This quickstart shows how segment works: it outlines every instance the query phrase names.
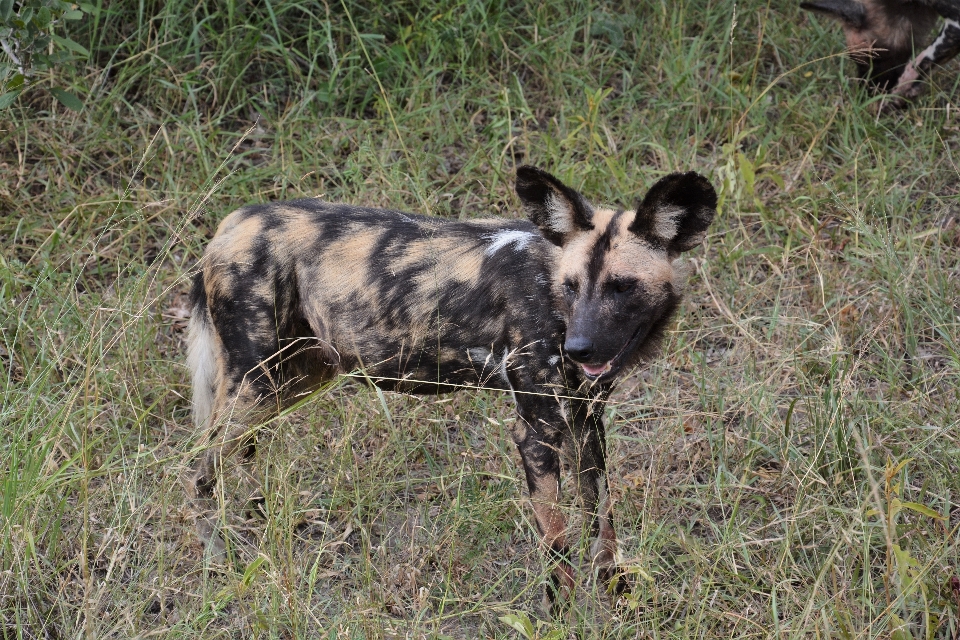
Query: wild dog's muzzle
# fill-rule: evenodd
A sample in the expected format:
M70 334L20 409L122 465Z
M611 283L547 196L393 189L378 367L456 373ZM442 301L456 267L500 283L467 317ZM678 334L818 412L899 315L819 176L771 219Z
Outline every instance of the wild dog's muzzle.
M592 338L582 335L568 336L564 344L564 348L569 357L579 365L588 379L594 381L604 377L611 378L622 368L625 356L633 352L637 345L647 334L651 325L647 322L640 322L630 337L612 358L605 359L598 352Z

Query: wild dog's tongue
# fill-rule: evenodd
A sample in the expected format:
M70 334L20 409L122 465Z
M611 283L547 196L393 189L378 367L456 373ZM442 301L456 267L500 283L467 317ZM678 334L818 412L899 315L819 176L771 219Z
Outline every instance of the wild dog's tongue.
M580 364L586 374L593 376L597 376L605 372L607 368L607 364L600 365L594 366L584 364Z

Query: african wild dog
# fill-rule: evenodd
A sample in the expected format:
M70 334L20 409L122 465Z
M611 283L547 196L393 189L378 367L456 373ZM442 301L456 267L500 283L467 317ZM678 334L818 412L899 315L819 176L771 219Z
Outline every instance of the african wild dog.
M342 373L358 372L381 388L433 394L471 385L512 391L520 414L510 431L522 458L537 527L556 564L547 594L553 602L564 601L575 583L559 500L560 452L564 447L575 466L578 487L594 540L592 561L607 585L616 572L616 542L607 490L602 402L623 370L652 355L681 299L684 270L678 255L699 245L715 214L716 194L706 179L695 173L671 174L656 182L635 211L593 207L582 195L542 170L525 166L517 170L516 190L531 221L496 219L456 221L307 199L241 208L223 220L203 259L193 284L189 345L196 426L206 428L211 446L195 464L185 486L198 513L198 530L217 555L224 544L216 532L214 489L222 460L241 449L251 454L250 425L257 425L299 394Z
M923 90L923 81L935 65L939 65L960 54L960 0L818 0L813 2L801 2L801 8L829 15L841 21L849 50L857 66L859 75L871 83L878 91L891 93L895 96L888 104L892 106L904 106L904 99L916 98ZM914 51L919 50L939 16L944 17L944 24L937 39L914 57Z

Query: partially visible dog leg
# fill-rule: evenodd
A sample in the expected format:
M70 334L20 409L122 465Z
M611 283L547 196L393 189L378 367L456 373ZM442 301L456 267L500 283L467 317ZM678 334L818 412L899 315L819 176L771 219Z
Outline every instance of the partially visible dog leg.
M563 432L555 426L563 424L558 405L555 410L548 406L554 402L552 398L542 396L520 395L517 400L520 416L512 430L512 437L520 453L526 477L536 524L549 556L554 565L546 593L549 607L552 613L559 614L566 606L571 598L575 582L566 539L566 519L558 505L560 494L560 455L563 442Z
M274 314L271 300L264 296L257 298L240 290L231 297L221 296L214 315L208 306L206 294L197 293L190 327L188 360L193 377L195 427L204 432L202 443L205 448L183 480L188 499L196 513L198 534L214 558L222 560L225 550L224 542L217 532L218 502L215 495L218 475L223 462L241 449L249 459L255 447L254 427L260 424L278 408L278 348L277 329L270 324Z
M217 483L224 461L241 452L245 461L252 458L255 448L255 427L269 415L260 408L260 398L253 397L249 385L245 385L245 390L234 401L212 415L212 425L204 439L206 448L194 463L184 479L184 483L188 499L195 513L198 534L202 542L206 544L211 558L221 562L224 558L226 549L224 541L218 530L219 512L219 502L216 496Z
M607 479L605 431L600 410L592 411L589 401L578 401L571 404L577 441L574 450L578 472L578 490L582 500L585 520L588 525L593 542L591 546L591 562L601 585L608 589L612 588L614 597L626 592L629 586L625 577L617 571L617 540L612 518L612 506Z
M943 27L937 39L908 63L901 74L895 87L892 91L894 98L885 101L884 108L896 108L904 106L907 100L918 97L924 91L924 81L929 75L935 65L939 65L951 59L960 53L960 22L946 19Z

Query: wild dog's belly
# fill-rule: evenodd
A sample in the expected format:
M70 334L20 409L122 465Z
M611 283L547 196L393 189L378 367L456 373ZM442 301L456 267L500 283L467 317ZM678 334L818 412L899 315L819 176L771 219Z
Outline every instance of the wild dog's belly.
M436 350L423 349L415 352L399 353L375 365L362 368L359 377L368 377L381 388L418 393L438 393L451 391L458 387L502 389L509 388L502 365L503 358L496 358L488 348L478 347L466 347L462 353L441 346L439 359Z
M458 322L440 305L437 313L424 317L407 317L402 321L388 321L368 308L358 307L328 316L324 338L334 349L339 373L371 378L382 388L424 393L431 393L451 390L437 387L447 385L507 389L502 365L505 353L511 352L505 337L506 332L502 318L474 325L462 319Z

